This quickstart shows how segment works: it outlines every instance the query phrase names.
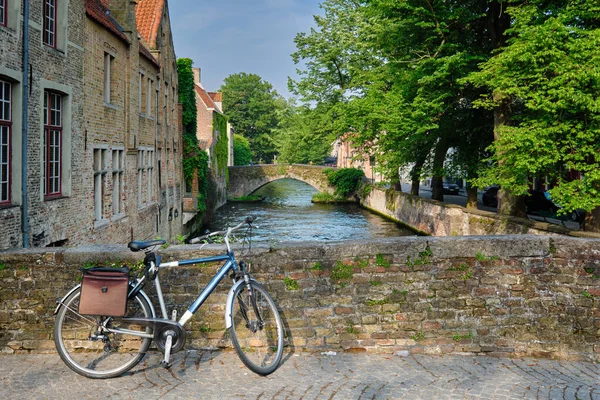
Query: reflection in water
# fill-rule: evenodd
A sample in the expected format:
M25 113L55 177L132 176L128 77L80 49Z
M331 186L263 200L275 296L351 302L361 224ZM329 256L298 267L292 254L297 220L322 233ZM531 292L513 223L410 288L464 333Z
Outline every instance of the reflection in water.
M292 179L282 179L263 186L253 194L265 196L265 201L257 203L229 203L218 209L213 224L208 228L212 231L235 225L249 215L255 216L259 228L253 232L253 241L299 241L322 240L330 241L364 239L383 237L414 235L414 232L402 228L397 224L370 212L354 204L343 204L339 205L311 203L311 198L317 191L311 186L303 182Z

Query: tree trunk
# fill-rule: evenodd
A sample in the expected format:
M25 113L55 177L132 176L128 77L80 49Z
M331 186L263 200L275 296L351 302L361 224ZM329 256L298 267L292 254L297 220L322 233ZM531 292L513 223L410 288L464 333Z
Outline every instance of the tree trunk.
M415 196L419 196L420 180L421 171L427 157L419 157L410 172L411 180L411 194Z
M600 206L591 211L587 213L584 221L583 221L581 229L585 231L596 232L600 233Z
M506 37L505 32L510 26L510 17L505 10L506 5L502 2L498 1L493 1L490 5L489 13L490 31L492 45L495 49L504 47L506 43ZM498 213L520 217L526 217L525 204L524 200L522 196L515 196L504 189L498 191ZM503 93L497 91L493 93L493 100L498 104L494 109L494 140L497 141L499 137L499 131L505 125L509 125L510 121L510 98Z
M402 192L402 188L401 183L399 177L399 175L396 175L395 177L391 179L391 188L396 191L401 192Z
M420 180L419 178L415 178L412 180L411 187L411 194L415 196L419 196Z
M469 209L477 209L478 207L478 192L477 187L474 187L468 184L467 189L467 201L466 208Z
M431 198L434 200L443 201L444 196L443 189L443 172L444 162L448 148L446 139L442 137L436 146L433 163L433 173L434 175L432 179L432 194Z

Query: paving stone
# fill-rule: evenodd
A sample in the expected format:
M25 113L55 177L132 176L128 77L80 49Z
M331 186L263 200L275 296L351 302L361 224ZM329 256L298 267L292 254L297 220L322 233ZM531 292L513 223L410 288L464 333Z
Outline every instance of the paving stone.
M151 353L133 370L121 377L105 380L88 379L73 372L55 354L11 355L0 356L0 398L19 399L111 398L138 399L342 399L522 399L585 399L600 400L600 365L591 363L527 359L508 359L479 356L438 356L416 355L402 357L364 353L338 353L334 356L311 353L287 354L284 362L276 372L266 377L260 377L244 367L234 352L207 351L191 350L175 354L172 369L166 370L159 366L160 353Z

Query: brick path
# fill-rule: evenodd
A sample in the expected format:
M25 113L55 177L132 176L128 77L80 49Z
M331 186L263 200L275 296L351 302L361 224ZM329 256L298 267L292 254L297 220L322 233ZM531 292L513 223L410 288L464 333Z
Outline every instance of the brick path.
M55 354L35 355L12 355L0 356L0 399L77 399L81 398L186 399L380 399L580 399L600 400L600 365L588 363L529 359L507 359L467 356L424 356L418 355L405 357L386 355L339 353L335 355L309 354L291 354L275 373L265 378L257 376L244 367L233 352L220 352L184 351L175 355L173 367L168 371L158 366L159 354L149 354L129 375L108 380L91 380L71 372Z

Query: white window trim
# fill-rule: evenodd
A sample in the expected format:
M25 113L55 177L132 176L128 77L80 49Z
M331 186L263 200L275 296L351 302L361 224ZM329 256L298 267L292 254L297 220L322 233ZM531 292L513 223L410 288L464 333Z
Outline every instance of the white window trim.
M43 110L44 98L46 90L57 92L63 95L62 112L62 151L61 174L61 194L60 198L69 197L72 193L72 180L71 175L72 153L72 89L71 87L43 79L40 79L40 92L39 103ZM39 120L40 143L39 151L44 153L44 136L45 134L43 114ZM40 184L39 199L41 202L45 201L43 188L44 186L44 174L40 174ZM40 157L39 164L40 168L45 168L43 157Z
M123 196L125 188L125 181L124 183L126 169L125 162L125 149L121 146L114 146L112 149L112 199L112 206L113 208L112 219L119 219L125 215L125 201L123 200ZM115 166L115 158L114 160L115 153L120 154L120 161ZM117 177L118 191L115 188L115 175ZM118 212L115 212L115 202L118 206Z
M106 224L107 219L105 216L105 207L106 185L106 176L108 172L107 163L107 158L109 150L107 145L94 146L92 153L93 155L93 176L94 181L93 185L94 193L94 213L95 227ZM96 158L96 154L100 154L99 161L99 165L97 165Z

